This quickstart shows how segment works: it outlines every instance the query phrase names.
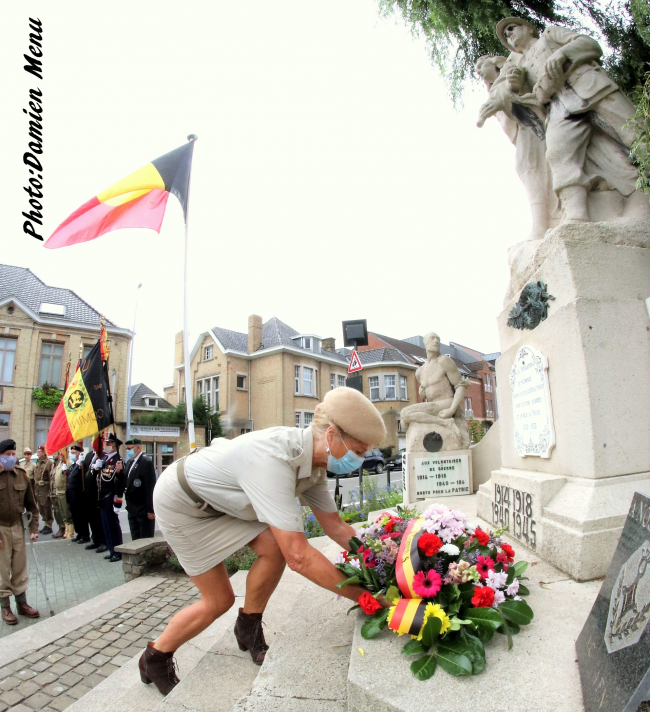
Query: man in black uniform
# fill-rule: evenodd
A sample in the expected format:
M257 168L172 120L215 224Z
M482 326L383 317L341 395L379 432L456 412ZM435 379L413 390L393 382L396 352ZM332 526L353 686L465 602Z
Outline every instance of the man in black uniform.
M80 443L75 443L71 448L70 460L72 464L67 473L66 486L66 499L71 514L76 535L73 540L77 543L90 543L89 526L84 498L85 483L84 478L84 467L83 448Z
M108 551L105 540L99 507L99 504L96 471L92 468L99 458L101 462L102 456L98 453L102 453L101 444L101 437L93 443L93 448L97 446L97 452L91 449L84 459L83 463L84 481L84 500L85 512L89 525L92 541L91 543L86 545L85 549L90 550L95 549L97 553L102 553Z
M153 537L155 528L155 516L153 506L153 493L156 480L153 463L143 452L141 440L136 437L126 441L126 476L125 497L129 526L133 540Z
M105 558L112 562L120 561L122 557L115 552L115 547L121 545L123 541L121 529L115 509L121 508L124 489L124 474L121 459L117 450L122 443L113 432L106 437L104 444L104 455L102 459L98 458L92 466L93 471L97 479L99 506L104 534L109 553Z

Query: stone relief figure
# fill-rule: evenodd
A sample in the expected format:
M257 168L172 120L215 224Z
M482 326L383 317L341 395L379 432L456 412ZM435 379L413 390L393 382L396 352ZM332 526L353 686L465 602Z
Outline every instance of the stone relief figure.
M495 114L507 136L515 146L515 169L526 190L531 208L532 228L529 239L542 239L547 230L558 225L560 221L559 204L551 185L550 173L546 159L546 149L543 107L535 100L532 105L520 102L519 87L512 76L501 88L504 108ZM475 67L477 72L484 82L489 93L496 81L502 74L507 77L510 70L517 66L517 59L522 56L513 52L509 57L484 55L477 60ZM532 96L532 87L528 86L523 93L527 96Z
M420 385L419 392L426 402L405 407L401 412L401 421L407 432L407 451L419 451L456 450L469 448L469 433L462 405L468 382L462 375L450 356L440 353L440 337L434 333L429 333L424 338L428 361L417 369L415 376Z
M497 34L502 43L517 56L492 84L490 98L480 109L479 126L489 117L518 103L539 114L545 123L546 157L552 180L552 186L560 201L563 223L622 218L626 220L645 220L650 218L650 209L646 195L636 189L637 172L629 157L629 147L634 137L633 129L625 125L634 113L633 105L599 64L602 50L598 42L589 37L558 26L548 26L540 37L535 27L525 19L510 17L497 24Z

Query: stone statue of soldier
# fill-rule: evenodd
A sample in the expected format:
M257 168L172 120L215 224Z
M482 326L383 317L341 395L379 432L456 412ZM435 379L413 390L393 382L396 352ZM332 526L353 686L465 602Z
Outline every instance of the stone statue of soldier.
M564 222L590 222L589 194L597 201L600 219L647 220L650 216L647 196L636 189L637 171L629 157L629 148L634 138L634 128L627 124L634 113L634 106L599 64L603 49L594 39L558 26L548 26L541 35L531 23L521 18L510 17L499 22L496 29L500 42L518 56L516 64L500 74L491 87L490 98L480 109L479 125L497 112L506 110L509 103L525 105L534 110L539 106L545 118L546 157L551 173L553 188L560 201Z
M440 337L434 333L430 333L423 337L427 354L427 362L418 368L415 375L420 386L419 393L426 401L405 407L401 412L401 423L407 430L407 451L440 450L453 450L468 449L470 440L467 424L464 414L463 402L468 383L450 356L440 353ZM428 445L437 441L439 446Z

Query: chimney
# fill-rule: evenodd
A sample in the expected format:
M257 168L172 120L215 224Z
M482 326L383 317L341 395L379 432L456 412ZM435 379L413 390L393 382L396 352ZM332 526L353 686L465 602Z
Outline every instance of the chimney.
M262 344L262 318L257 315L250 315L248 321L248 342L247 347L248 353L252 353L258 350Z
M333 352L335 351L335 338L330 337L322 339L321 344L321 350Z

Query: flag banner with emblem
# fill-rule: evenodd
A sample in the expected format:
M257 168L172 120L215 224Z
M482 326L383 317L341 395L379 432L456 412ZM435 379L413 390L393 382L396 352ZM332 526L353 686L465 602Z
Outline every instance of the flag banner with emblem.
M102 356L102 337L90 351L87 358L80 360L78 367L53 417L47 438L46 449L48 455L85 438L96 434L113 423L113 416L110 395L108 371Z
M125 228L148 228L160 232L169 194L174 194L179 199L186 219L190 173L194 141L190 142L154 160L93 197L74 212L55 230L45 243L46 248L58 248L89 241L114 230Z

